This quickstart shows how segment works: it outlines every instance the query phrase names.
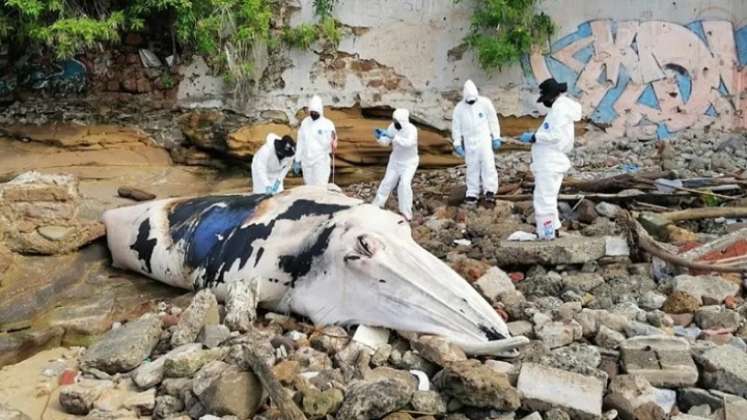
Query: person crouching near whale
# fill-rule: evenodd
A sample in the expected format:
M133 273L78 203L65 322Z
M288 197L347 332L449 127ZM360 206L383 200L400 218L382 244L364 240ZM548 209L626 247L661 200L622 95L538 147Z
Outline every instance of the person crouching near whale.
M296 145L292 137L288 135L281 137L274 133L269 133L264 144L253 157L251 165L253 192L257 194L266 194L273 195L283 191L283 185L284 179L288 172L291 168L296 151Z
M535 181L533 200L537 234L540 239L547 240L555 239L557 235L556 231L561 227L558 212L558 197L564 175L571 167L571 163L567 155L573 149L574 139L574 122L579 121L582 115L582 108L579 103L565 95L567 88L567 83L558 83L555 79L551 78L544 81L539 85L540 93L538 101L550 109L542 124L536 132L524 132L519 139L524 143L532 143L532 160L531 169L534 175Z
M373 201L374 205L383 208L391 192L396 186L400 212L408 221L412 220L413 213L412 209L413 195L411 183L419 163L417 136L417 128L409 120L409 111L405 109L396 109L393 114L393 121L386 130L377 128L374 133L377 142L383 146L391 145L392 149L387 166L385 175L379 186L377 193Z

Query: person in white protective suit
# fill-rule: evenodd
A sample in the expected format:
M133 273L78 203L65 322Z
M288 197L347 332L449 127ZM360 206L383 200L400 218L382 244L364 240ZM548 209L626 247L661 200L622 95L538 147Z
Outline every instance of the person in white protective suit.
M481 192L485 194L486 203L495 203L495 194L498 188L498 176L495 165L495 152L501 147L500 128L496 112L491 100L478 94L477 86L469 79L464 85L463 92L463 100L458 103L453 112L452 123L452 135L454 151L459 156L465 159L467 168L466 177L467 188L465 200L469 206L476 205Z
M567 155L573 148L574 140L574 123L582 118L582 108L580 104L564 94L567 90L567 83L559 83L551 77L540 84L540 97L537 102L541 102L550 109L542 124L536 132L526 132L521 135L520 140L525 143L532 143L532 160L531 169L535 178L535 184L533 200L537 234L540 239L549 240L556 238L556 232L561 226L559 218L557 200L564 174L570 169L571 163Z
M414 175L419 163L417 140L417 128L409 122L409 111L405 109L396 109L393 114L393 123L385 130L375 129L375 138L380 145L391 145L392 149L384 178L380 184L373 204L383 208L391 192L396 186L400 212L408 221L412 219L412 210L413 194L411 184Z
M334 124L324 116L322 101L319 96L313 95L308 107L309 114L302 122L298 131L298 144L296 156L293 165L293 170L296 175L302 171L305 185L327 185L330 177L331 155L337 148L337 138Z
M265 144L261 147L253 157L251 166L252 174L253 192L261 194L269 194L273 195L283 191L283 181L288 172L291 168L293 159L296 151L296 145L292 138L288 135L281 137L273 133L269 133L266 138Z

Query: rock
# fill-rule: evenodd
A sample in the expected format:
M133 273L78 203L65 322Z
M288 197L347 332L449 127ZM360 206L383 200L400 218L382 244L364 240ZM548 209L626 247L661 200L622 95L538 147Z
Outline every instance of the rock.
M654 291L649 291L643 294L639 300L639 304L643 309L652 310L661 309L668 297Z
M463 404L476 407L492 408L511 411L516 410L520 404L520 397L516 389L511 386L507 375L502 375L475 360L467 360L452 363L433 378L433 382L443 394L456 399Z
M432 415L445 415L447 408L447 404L443 397L436 391L428 390L430 391L415 391L412 396L411 404L415 411L422 413L428 413Z
M447 365L452 362L467 360L467 357L462 349L456 345L439 336L430 336L426 335L418 337L417 340L411 341L412 348L418 352L424 358L442 367Z
M562 280L564 288L577 291L581 293L591 292L590 291L604 283L604 279L601 275L594 273L575 273L563 276Z
M706 404L715 410L723 407L723 399L720 397L711 393L706 390L698 388L683 388L678 390L678 397L677 401L679 409L686 411L694 406Z
M543 411L553 407L559 407L572 413L575 418L598 418L602 413L602 398L604 390L604 385L599 379L553 368L530 363L523 363L519 377L517 387L523 398L522 403L526 408Z
M744 397L747 397L747 353L729 345L722 345L707 351L701 355L698 359L703 368L703 384L709 387Z
M112 388L113 384L109 381L89 380L84 380L79 383L62 387L59 394L58 400L63 409L66 413L80 415L85 415L92 409L95 402L102 394L106 390Z
M533 329L533 324L528 321L521 320L517 321L508 322L507 325L508 329L511 336L526 336L528 337L532 335Z
M409 403L413 392L409 387L399 380L390 379L376 382L365 382L359 383L351 387L346 396L340 409L336 414L336 418L345 419L370 418L379 418L383 417L387 414L402 408Z
M121 327L113 329L107 333L97 342L88 349L82 359L81 363L84 368L95 368L110 374L129 371L139 366L151 353L157 344L161 333L161 321L158 317L146 315L134 321L129 322Z
M19 410L15 409L8 405L0 403L0 420L32 420L29 416Z
M167 358L175 356L181 353L191 353L199 351L202 348L200 344L193 343L178 347L163 355L151 362L146 362L141 365L134 371L132 373L131 377L137 386L144 389L152 387L158 384L163 380L164 374L164 365Z
M310 371L319 371L325 369L330 369L333 367L332 362L326 353L321 352L310 347L304 347L299 349L291 355L290 360L294 360L299 362L303 372Z
M488 271L475 282L474 285L479 292L488 300L492 302L496 302L499 295L510 291L514 291L515 287L509 276L503 271L496 267L491 267Z
M703 329L722 329L730 332L734 332L739 328L741 321L740 315L735 311L728 309L723 309L719 306L707 306L699 309L695 315L695 321L698 326Z
M171 345L175 347L194 342L198 336L203 327L207 325L214 325L219 324L220 320L218 310L218 304L214 294L209 290L205 289L198 292L193 299L191 303L183 313L171 337Z
M148 390L130 395L123 400L123 408L133 411L142 416L151 414L155 408L156 398L156 390L154 388Z
M343 349L350 340L350 338L344 328L337 326L327 326L317 333L313 334L310 338L310 345L317 350L324 352L330 355L334 355Z
M47 239L54 241L58 241L63 239L74 230L70 227L52 225L48 225L37 228L39 234Z
M293 360L283 360L272 368L273 373L278 380L282 383L287 384L292 384L297 376L301 371L300 362Z
M528 265L538 264L543 265L580 264L597 260L605 256L606 252L606 238L586 238L582 240L572 237L567 237L549 241L500 241L496 248L495 255L498 266L508 266L517 264Z
M677 388L691 386L698 381L698 371L690 355L690 346L686 340L680 338L667 336L642 336L627 339L621 346L623 368L627 373L644 377L653 385L671 388Z
M605 326L601 326L595 338L595 343L600 346L604 348L611 349L616 349L626 338L623 334L613 330Z
M167 356L164 365L164 376L174 378L191 376L196 372L204 365L212 361L219 359L225 355L225 349L219 348L204 350L198 347L190 351L185 351Z
M314 388L310 388L303 394L303 412L312 417L323 417L329 414L335 413L340 407L344 399L344 395L339 389L333 388L324 391L320 391Z
M581 325L574 320L566 322L558 321L548 322L535 329L535 335L547 345L551 349L567 345L582 337L583 330Z
M198 341L202 343L206 347L210 349L218 347L222 342L229 338L230 334L230 330L225 326L221 324L215 325L207 325L203 328L198 337Z
M630 249L626 238L619 236L605 236L605 256L610 257L626 257L630 255Z
M132 187L128 187L124 186L119 188L118 189L118 194L120 197L132 199L136 201L147 201L155 199L157 195Z
M172 417L184 410L184 404L181 399L175 397L170 395L163 395L155 398L155 406L153 412L154 417L163 419Z
M577 220L583 223L590 224L594 222L594 220L598 218L598 215L595 209L594 203L589 200L583 199L578 205L575 211L575 213Z
M673 291L664 303L662 309L665 312L674 314L691 313L696 311L700 307L700 302L698 298L683 291Z
M252 417L256 412L261 401L263 389L261 384L254 374L243 370L235 366L231 365L222 369L218 368L219 372L203 375L209 382L196 387L201 378L195 377L194 391L200 401L210 413L223 416L229 415L244 419Z
M722 303L727 296L734 296L738 293L739 289L738 285L725 279L720 276L699 276L681 275L676 277L675 276L673 290L676 292L684 292L696 298L699 304L712 305Z
M635 321L631 321L625 331L628 337L645 336L653 336L666 335L665 331L643 322Z
M385 367L380 367L363 373L364 380L368 382L378 382L391 380L395 380L405 384L410 393L414 392L417 388L418 382L415 376L411 373L406 371Z
M621 208L617 205L605 202L599 202L595 207L596 212L600 215L607 218L611 219L615 219L618 213L620 212Z
M619 375L610 381L609 391L604 400L606 408L615 409L623 420L653 419L666 419L674 406L676 399L675 391L654 388L645 378L633 375Z

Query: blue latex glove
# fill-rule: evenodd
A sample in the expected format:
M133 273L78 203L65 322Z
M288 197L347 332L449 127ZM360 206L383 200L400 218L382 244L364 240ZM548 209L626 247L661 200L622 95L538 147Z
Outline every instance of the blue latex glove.
M534 134L533 132L524 132L520 137L520 141L524 143L531 143L533 138Z
M493 138L492 141L492 147L494 151L495 151L499 150L502 145L502 140L499 138Z
M280 182L280 180L276 180L272 187L272 193L275 194L279 192Z
M298 176L300 174L301 170L301 165L299 162L295 161L294 161L292 165L292 170L294 174L294 175Z
M454 149L454 151L459 157L464 158L465 156L465 154L463 146L456 146Z
M265 194L272 195L273 195L273 187L271 186L267 186L265 189Z
M389 138L390 137L387 131L379 128L378 128L376 129L375 130L375 137L378 141L379 140L383 137L385 138Z

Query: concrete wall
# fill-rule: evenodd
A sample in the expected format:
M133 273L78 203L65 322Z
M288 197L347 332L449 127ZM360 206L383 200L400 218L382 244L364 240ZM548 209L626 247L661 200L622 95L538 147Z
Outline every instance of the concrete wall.
M411 109L414 118L440 129L449 129L452 106L460 97L462 84L469 78L476 82L482 93L493 98L498 113L504 116L540 115L546 111L535 103L537 81L549 76L568 82L574 95L582 102L586 117L620 135L665 137L684 128L710 125L729 130L747 128L747 118L739 112L747 84L747 0L680 1L622 0L545 0L540 6L559 26L549 50L526 57L523 63L492 72L482 72L473 55L463 44L473 6L469 1L456 5L450 0L340 0L335 10L336 17L346 28L346 35L334 54L317 45L310 51L290 51L286 57L269 57L270 61L287 60L278 77L283 81L264 88L247 103L228 103L251 115L285 115L291 124L297 124L296 114L312 94L320 94L327 105L338 107L404 106ZM295 0L295 9L290 20L293 25L314 20L312 0ZM180 96L189 103L189 94Z

